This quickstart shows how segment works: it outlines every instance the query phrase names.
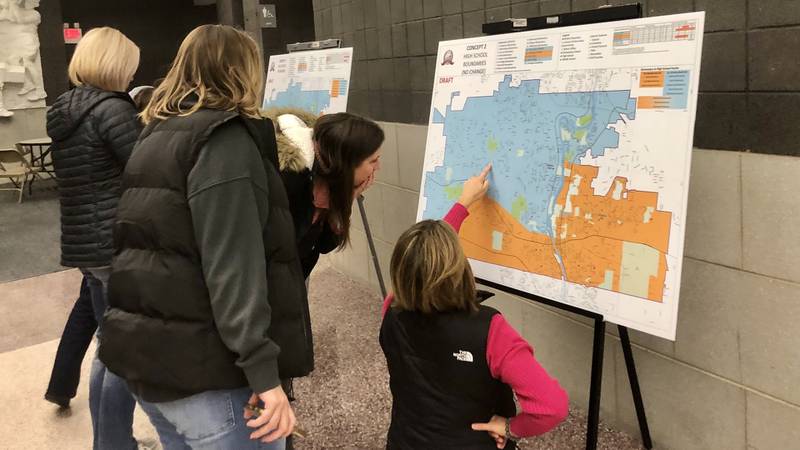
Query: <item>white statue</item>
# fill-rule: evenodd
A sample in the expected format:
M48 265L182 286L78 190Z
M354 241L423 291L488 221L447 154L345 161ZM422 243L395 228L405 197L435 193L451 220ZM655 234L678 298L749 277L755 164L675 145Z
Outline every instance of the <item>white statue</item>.
M0 0L0 21L7 20L9 20L10 14L9 10L10 6L10 0Z
M4 63L0 63L0 117L12 117L13 113L5 108L5 105L3 100L3 96L4 82L6 70L6 66Z
M26 103L39 101L47 97L42 85L42 76L39 55L38 25L41 21L41 15L35 10L40 4L40 0L0 0L0 40L3 44L0 48L0 91L0 117L6 117L12 114L6 107L3 101L3 89L9 83L22 83L22 87L16 92L16 96L26 96L22 99L12 103L23 108ZM5 98L8 102L14 99L9 99L7 94Z

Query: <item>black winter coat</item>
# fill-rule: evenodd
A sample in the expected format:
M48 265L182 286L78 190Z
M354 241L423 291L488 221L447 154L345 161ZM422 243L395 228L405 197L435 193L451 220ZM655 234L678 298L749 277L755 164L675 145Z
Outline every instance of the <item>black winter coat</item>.
M298 252L305 277L308 278L318 261L321 254L326 254L337 248L341 242L341 237L332 230L327 220L319 220L313 224L313 219L315 211L313 189L314 185L313 176L313 168L305 158L304 151L283 134L278 123L278 117L284 114L290 114L296 116L310 128L314 126L317 116L307 111L295 108L273 108L264 112L265 116L271 119L275 126L278 157L280 172L288 197L294 224Z
M112 228L121 191L121 175L142 128L135 106L127 94L107 91L81 85L61 95L47 113L47 131L53 142L51 149L60 194L62 235L61 240L61 265L84 268L110 266L113 254Z
M115 227L117 251L109 284L109 309L105 316L99 357L111 371L127 380L132 391L147 401L156 402L171 401L205 391L238 388L248 384L245 373L236 363L238 356L228 348L219 331L223 326L229 329L236 324L215 322L186 192L186 182L203 147L217 128L228 122L242 121L264 158L268 188L268 219L263 231L268 298L271 313L268 337L281 348L277 359L281 379L305 376L313 370L313 346L305 285L296 247L290 206L278 172L273 128L269 121L244 120L232 112L202 109L186 117L176 117L150 124L143 133L123 179L124 190Z

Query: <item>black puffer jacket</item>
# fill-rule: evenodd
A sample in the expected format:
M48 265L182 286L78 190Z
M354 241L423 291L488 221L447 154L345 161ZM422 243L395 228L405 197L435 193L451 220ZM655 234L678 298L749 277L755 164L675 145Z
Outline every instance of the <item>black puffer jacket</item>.
M110 266L113 253L112 228L121 191L121 175L142 128L134 104L127 94L101 90L81 85L59 96L47 115L47 131L53 142L51 149L60 194L62 235L61 242L62 253L61 264L65 266L86 268Z
M309 128L313 128L317 117L312 113L296 108L271 108L261 113L275 124L276 138L281 177L288 196L294 223L298 252L305 277L308 278L318 261L321 254L326 254L337 248L341 242L341 237L332 230L327 220L319 220L315 223L313 219L315 210L313 188L313 162L307 161L303 150L284 134L279 124L278 118L285 114L294 115L299 119Z

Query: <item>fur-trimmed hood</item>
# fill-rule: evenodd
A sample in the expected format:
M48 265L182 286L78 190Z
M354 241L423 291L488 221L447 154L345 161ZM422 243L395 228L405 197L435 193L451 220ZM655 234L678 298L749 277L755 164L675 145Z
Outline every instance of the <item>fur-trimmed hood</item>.
M297 108L283 107L285 108L272 108L261 111L261 115L272 120L275 129L279 163L281 171L300 173L306 169L311 169L314 159L314 150L312 138L313 128L318 117L311 112Z

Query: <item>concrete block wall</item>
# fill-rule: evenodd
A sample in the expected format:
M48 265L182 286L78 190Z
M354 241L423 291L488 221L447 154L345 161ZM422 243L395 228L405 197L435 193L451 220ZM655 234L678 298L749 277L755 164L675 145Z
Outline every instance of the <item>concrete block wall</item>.
M698 147L800 156L800 127L796 126L800 117L800 68L794 55L800 50L800 3L795 0L640 0L646 17L694 11L707 11L695 142ZM435 64L434 58L440 40L480 36L482 23L504 20L509 17L531 17L592 9L605 4L626 4L631 0L314 0L315 28L317 38L342 38L345 44L354 46L355 54L349 107L352 111L390 122L427 124Z
M800 228L800 176L800 158L698 149L694 150L677 339L675 343L632 331L631 337L655 448L692 449L797 449L800 439L800 321L800 270L797 266L800 242L794 231ZM426 126L381 122L387 136L377 183L366 194L366 208L385 280L389 283L388 268L392 248L399 234L415 221L426 133ZM563 383L575 405L587 408L591 358L592 328L585 319L501 293L491 301L534 346L538 359ZM601 418L638 436L638 429L623 358L615 326L609 325L606 344ZM329 258L337 269L375 288L377 302L381 300L361 218L354 217L353 245Z

